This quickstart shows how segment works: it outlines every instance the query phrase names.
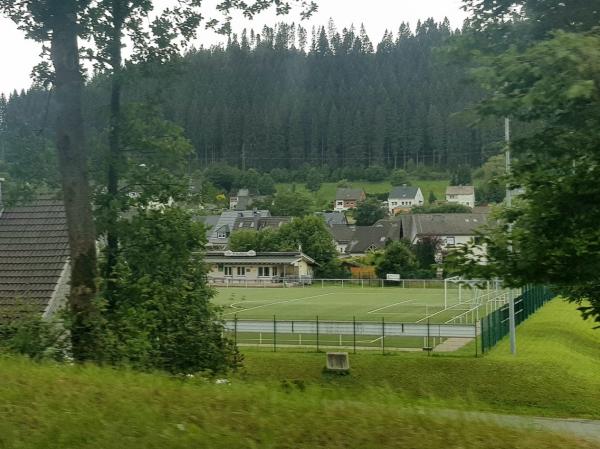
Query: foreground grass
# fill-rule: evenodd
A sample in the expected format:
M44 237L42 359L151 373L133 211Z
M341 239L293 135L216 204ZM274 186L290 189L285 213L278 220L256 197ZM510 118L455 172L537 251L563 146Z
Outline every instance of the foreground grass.
M452 357L425 357L409 354L385 356L371 354L352 356L352 375L343 377L323 375L324 354L268 353L246 353L246 369L227 386L200 379L176 380L159 374L153 375L88 366L58 366L5 357L0 359L0 448L28 449L79 448L85 449L158 448L290 448L342 448L515 449L595 448L599 446L564 435L555 435L532 429L517 430L478 420L470 415L437 413L439 407L467 410L489 410L563 416L599 417L600 389L600 334L580 319L573 306L555 299L519 328L519 356L510 357L504 342L484 358Z
M514 430L483 422L472 421L462 416L444 417L406 406L405 401L386 388L365 388L361 398L349 398L342 392L313 387L303 388L302 384L244 383L224 385L194 381L181 382L158 375L143 375L101 368L37 365L24 360L0 359L0 448L91 448L105 449L200 448L222 449L239 448L376 448L380 449L401 447L438 449L459 448L535 449L582 448L590 449L595 445L565 436L546 434L533 430Z
M508 341L504 341L483 358L474 358L474 345L469 346L455 356L437 356L427 357L421 354L396 354L392 355L364 354L351 355L352 375L342 378L329 378L323 375L324 355L313 353L274 353L246 351L243 378L247 380L269 380L298 379L309 384L348 389L349 394L360 394L365 386L385 386L413 402L427 398L427 402L450 408L460 407L500 412L529 414L543 416L600 418L600 331L592 329L592 323L582 321L574 306L557 298L543 308L518 328L518 356L509 355Z

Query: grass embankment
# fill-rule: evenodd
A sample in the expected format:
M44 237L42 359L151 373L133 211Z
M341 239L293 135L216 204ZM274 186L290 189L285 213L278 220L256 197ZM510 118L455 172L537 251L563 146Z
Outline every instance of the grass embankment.
M561 415L597 416L600 390L599 333L580 320L572 306L556 301L543 309L519 329L520 354L517 358L508 357L506 345L501 345L485 358L393 356L360 355L352 357L353 370L351 376L331 378L322 374L324 354L248 353L245 381L235 376L231 385L218 385L194 379L181 382L162 375L148 375L96 367L58 366L33 363L22 359L0 358L0 448L22 449L87 448L107 449L198 448L222 449L239 448L347 448L514 449L595 448L596 444L534 430L516 430L459 416L436 413L431 407L454 405L452 397L465 399L457 408L472 409L484 408Z
M437 199L441 200L445 199L445 188L449 185L449 181L443 180L410 180L410 184L421 188L426 204L428 201L429 195L432 190ZM318 209L326 209L334 201L337 188L337 183L323 183L319 191L315 193L310 194L315 200L315 204ZM376 183L370 182L357 181L348 183L354 188L361 188L368 194L374 194L389 193L392 187L391 183L388 181ZM276 186L278 191L287 190L292 190L292 183L281 183ZM295 183L296 190L309 193L305 186L303 183Z
M454 407L545 416L600 418L600 330L592 330L592 323L583 321L574 305L556 299L544 307L517 329L518 356L509 355L508 340L502 342L483 358L473 358L474 346L467 346L459 354L428 357L422 354L396 354L383 356L379 354L361 354L351 355L352 376L329 379L321 374L325 355L313 353L257 352L247 351L243 376L248 380L269 380L298 379L309 384L317 384L328 387L343 387L360 395L364 386L386 386L411 401L427 399L427 403L435 403L442 407Z
M594 445L573 438L534 431L508 429L492 424L467 420L461 416L449 417L428 414L406 406L405 401L384 388L365 389L361 398L346 399L343 391L333 391L310 385L307 389L268 383L235 383L231 385L206 384L173 380L160 375L144 375L98 368L38 365L24 360L1 359L0 410L0 446L13 449L94 448L102 449L203 448L295 448L376 448L381 449L402 447L440 449L456 448L537 449L581 448L592 449Z

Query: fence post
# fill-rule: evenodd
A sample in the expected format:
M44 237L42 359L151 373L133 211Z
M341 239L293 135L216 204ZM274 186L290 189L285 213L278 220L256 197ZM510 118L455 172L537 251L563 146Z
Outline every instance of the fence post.
M277 336L276 327L276 317L274 314L273 319L273 349L275 353L277 349L276 344L276 334Z
M236 313L234 316L234 342L237 348L237 324L238 320L237 315Z
M430 320L428 317L427 324L427 345L428 351L427 349L428 357L431 353L431 350L428 349L431 348L430 335Z
M356 351L356 319L354 315L353 317L353 352L355 355Z
M317 314L316 319L316 347L318 353L319 351L319 318Z
M382 317L382 354L385 355L385 319L386 318Z
M477 321L474 321L475 339L475 358L479 357L478 356L478 343L477 326Z

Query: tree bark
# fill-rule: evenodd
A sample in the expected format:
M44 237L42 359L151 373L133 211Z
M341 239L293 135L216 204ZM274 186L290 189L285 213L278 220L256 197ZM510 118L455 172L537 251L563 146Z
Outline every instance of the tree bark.
M65 2L56 8L52 29L51 56L55 71L54 89L57 106L56 139L68 228L70 249L71 277L69 304L73 322L71 330L72 349L75 360L80 361L88 360L93 357L95 349L93 314L93 299L96 293L96 237L90 198L84 137L84 127L81 103L83 81L79 58L77 13L76 2Z
M111 91L109 145L107 183L108 202L107 207L107 240L105 274L106 282L106 291L109 307L113 307L115 285L113 272L117 262L119 247L119 241L117 228L120 205L118 188L121 138L121 123L122 61L122 30L123 16L121 0L113 0L112 5L113 29L110 45L110 63L112 67L112 82Z

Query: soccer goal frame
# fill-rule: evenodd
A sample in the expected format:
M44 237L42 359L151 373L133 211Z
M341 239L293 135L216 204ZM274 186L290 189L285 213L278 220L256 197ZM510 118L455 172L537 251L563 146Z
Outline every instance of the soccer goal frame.
M473 293L471 302L479 303L481 286L481 285L485 285L487 294L488 297L492 289L496 291L500 289L499 284L499 280L471 279L465 279L460 276L454 276L449 278L444 278L444 308L448 309L448 284L458 284L458 301L460 305L463 302L462 289L465 286L472 290Z

